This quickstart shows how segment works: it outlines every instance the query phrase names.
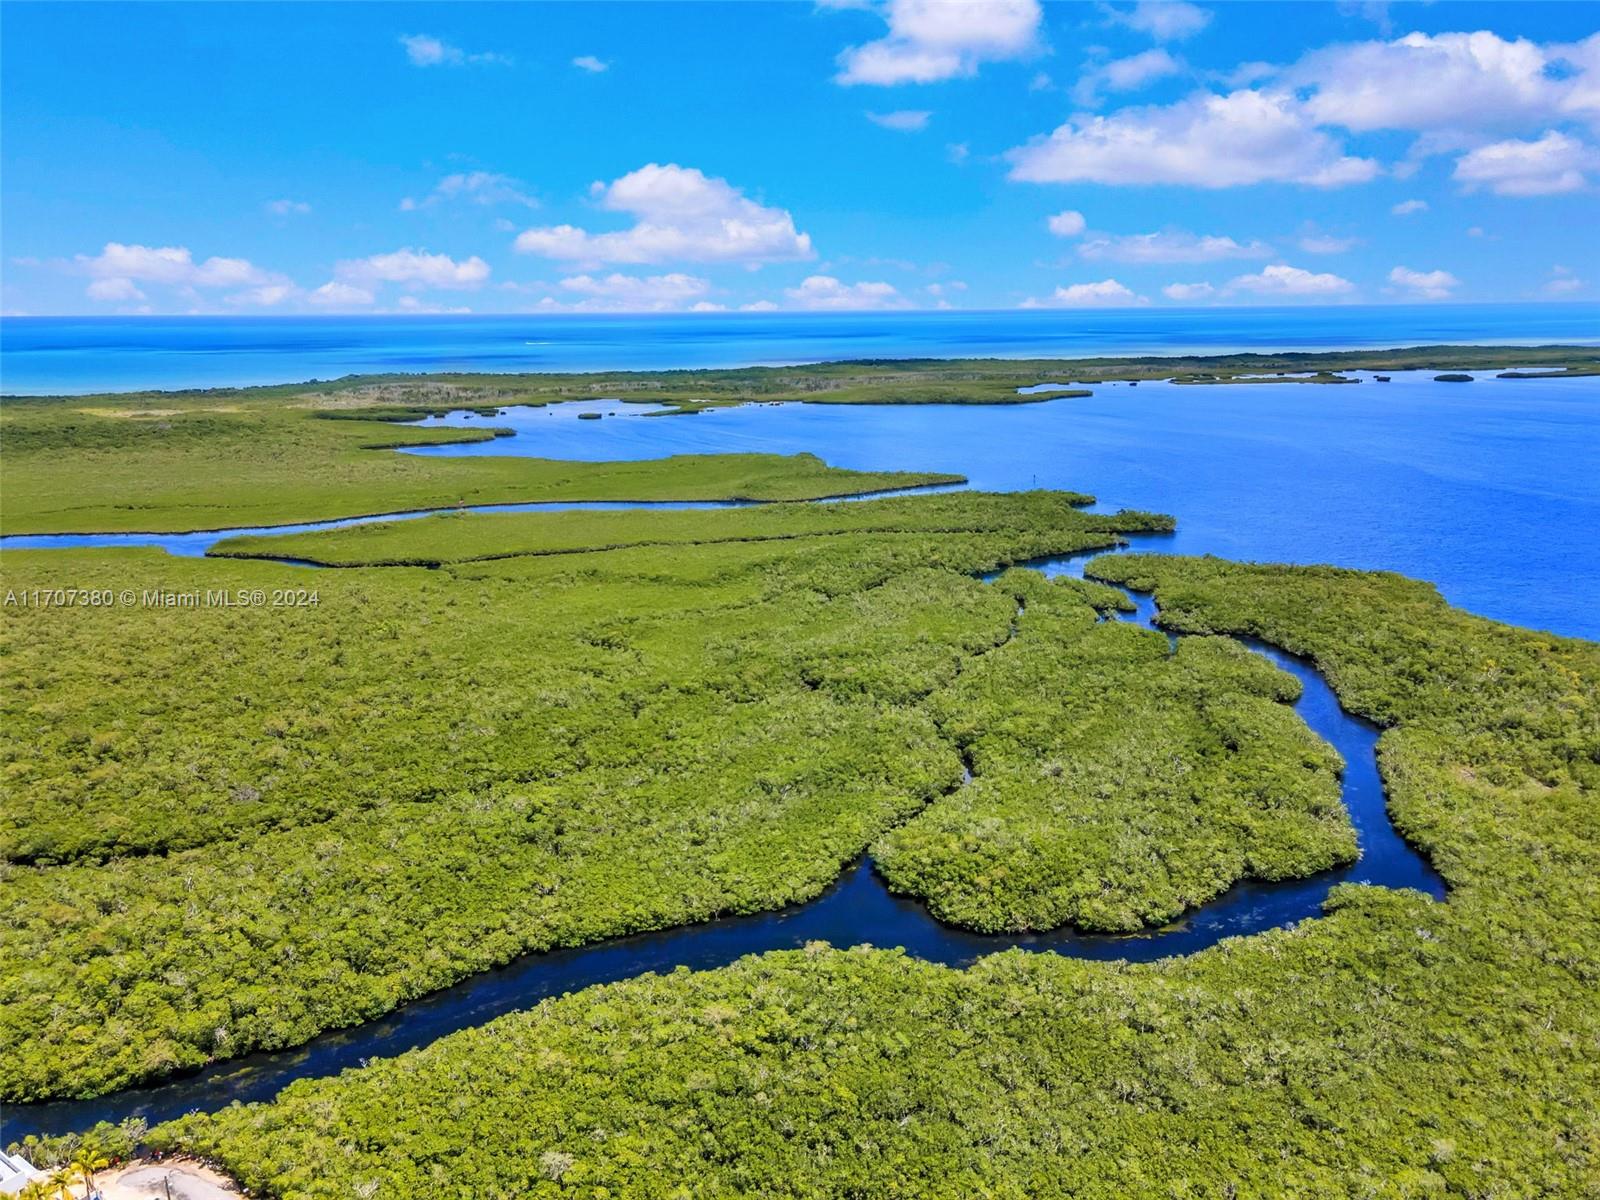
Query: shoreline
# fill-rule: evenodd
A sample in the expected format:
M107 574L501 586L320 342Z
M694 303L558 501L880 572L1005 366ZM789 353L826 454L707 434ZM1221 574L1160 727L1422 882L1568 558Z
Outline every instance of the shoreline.
M644 397L569 394L552 388L615 385L632 389L650 385L675 389L701 384L766 383L786 373L821 382L837 372L859 371L858 382L906 382L904 375L925 377L918 382L981 383L1044 372L1097 374L1099 378L1077 381L1088 384L1153 379L1213 370L1235 375L1277 369L1297 371L1501 370L1566 367L1565 375L1600 375L1600 337L1588 342L1469 342L1419 343L1381 348L1228 351L1210 354L1187 352L1057 357L1022 356L853 358L811 359L787 364L734 367L636 369L621 371L537 371L360 372L329 380L315 379L270 383L76 392L0 392L0 402L11 404L45 402L69 404L93 399L125 400L136 397L212 399L222 396L267 398L268 393L318 394L355 388L431 384L466 388L505 387L522 380L538 386L549 402L574 398L636 400ZM964 378L938 378L953 371ZM775 399L754 393L750 399Z

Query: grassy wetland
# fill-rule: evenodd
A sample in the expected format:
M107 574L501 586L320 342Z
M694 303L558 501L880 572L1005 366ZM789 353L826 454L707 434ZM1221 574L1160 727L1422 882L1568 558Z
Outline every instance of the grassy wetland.
M525 953L807 901L865 852L892 888L967 930L1138 932L1178 918L1240 881L1299 879L1352 860L1356 837L1339 797L1340 758L1289 707L1300 685L1227 635L1252 635L1313 660L1347 708L1380 724L1379 761L1395 825L1448 880L1449 897L1343 883L1319 918L1144 965L1007 951L954 970L886 949L817 946L585 989L340 1076L296 1082L276 1099L159 1125L148 1140L212 1157L257 1194L276 1197L585 1195L1590 1196L1600 1185L1600 807L1600 646L1470 617L1422 583L1388 574L1131 553L1096 558L1085 581L1045 578L1024 564L1173 527L1163 514L1086 512L1087 495L1038 492L934 494L681 512L465 514L219 543L204 560L139 549L4 551L5 589L295 595L286 605L6 606L0 614L0 738L6 775L0 929L1 1097L13 1102L92 1095L379 1017L410 999ZM837 471L810 457L704 456L633 463L408 458L379 447L461 433L395 423L481 388L484 407L530 401L502 377L5 405L6 532L242 525L496 500L750 498L790 501L948 480L949 476ZM1592 355L1521 350L1231 358L1224 372L1530 366L1586 371ZM652 379L637 398L759 399L760 372ZM1129 603L1111 583L1153 593L1179 641L1104 617ZM1148 369L1004 363L1004 388ZM893 391L867 364L778 377Z

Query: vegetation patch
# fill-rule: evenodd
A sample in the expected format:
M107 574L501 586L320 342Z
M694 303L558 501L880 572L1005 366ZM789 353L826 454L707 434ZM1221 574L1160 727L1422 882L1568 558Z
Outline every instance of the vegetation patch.
M1062 492L984 493L965 491L941 495L909 496L836 504L766 505L734 510L682 511L605 511L498 514L449 514L399 522L368 524L301 534L235 537L218 542L209 552L215 556L287 558L334 566L391 565L438 565L476 560L603 550L648 545L680 545L818 537L857 533L989 533L1052 535L1066 530L1103 535L1131 532L1169 532L1174 524L1166 515L1124 511L1110 515L1079 513L1094 497Z
M1003 577L1024 605L1016 638L975 662L929 706L942 730L954 736L973 768L973 784L939 800L874 847L876 862L892 887L925 898L936 915L949 922L993 932L1049 929L1066 923L1101 932L1128 932L1162 924L1220 894L1241 878L1280 879L1305 876L1355 859L1355 835L1338 794L1339 757L1286 707L1299 693L1298 681L1227 638L1188 638L1171 657L1164 636L1128 625L1096 623L1081 601L1025 571Z
M423 509L538 501L671 500L803 500L963 482L959 475L913 472L859 472L830 467L813 455L683 455L646 462L576 462L524 457L437 457L391 453L394 448L492 440L510 433L504 429L424 427L395 423L425 415L425 411L392 407L314 410L286 406L280 398L225 410L198 404L155 420L105 420L88 406L8 402L0 410L0 436L5 446L5 533L175 531L293 523Z
M1011 638L1017 595L972 575L1030 558L1116 544L1120 531L1168 527L1166 518L1082 513L1082 496L1034 493L1011 496L933 496L844 505L660 513L637 544L589 550L593 512L524 523L496 518L413 523L420 543L492 548L498 536L556 540L564 551L448 564L313 572L269 563L174 559L153 550L18 551L6 554L8 588L133 589L138 595L314 589L316 606L5 608L3 629L8 683L0 711L9 796L0 834L11 867L0 901L0 950L24 967L6 975L3 1020L17 1050L0 1065L0 1086L11 1099L86 1094L360 1021L518 954L812 898L879 836L961 783L962 761L929 706L973 658ZM1116 594L1080 584L1057 588L1084 625Z
M337 1078L295 1083L274 1102L191 1117L154 1131L156 1141L217 1156L252 1187L278 1197L551 1195L572 1191L671 1196L688 1180L696 1196L985 1195L1002 1197L1228 1195L1585 1197L1595 1191L1600 1078L1600 946L1592 916L1600 907L1600 647L1486 622L1447 607L1428 586L1382 574L1119 555L1099 562L1100 575L1156 588L1165 615L1181 629L1254 633L1315 658L1348 706L1387 725L1381 763L1396 816L1451 878L1450 901L1349 884L1336 889L1325 918L1140 967L1010 951L953 971L882 950L814 948L749 958L725 970L644 977L571 995Z

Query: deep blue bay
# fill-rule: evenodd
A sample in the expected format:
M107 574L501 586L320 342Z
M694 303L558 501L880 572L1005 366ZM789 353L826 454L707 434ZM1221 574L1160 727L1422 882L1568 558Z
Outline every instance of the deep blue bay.
M515 438L413 451L432 455L521 454L566 459L639 459L671 454L745 451L810 452L839 467L957 471L981 489L1066 488L1094 493L1104 508L1146 508L1176 515L1179 531L1161 545L1172 553L1212 554L1240 560L1316 563L1396 571L1435 583L1452 603L1495 619L1574 636L1600 638L1600 614L1591 599L1600 578L1600 378L1499 380L1482 371L1471 385L1435 383L1431 373L1399 373L1383 384L1363 372L1354 386L1284 383L1188 386L1155 383L1098 385L1092 397L1002 407L763 405L648 418L644 407L608 401L508 410L489 420L457 413L423 424L496 425L516 430ZM576 419L581 411L615 414L599 421Z

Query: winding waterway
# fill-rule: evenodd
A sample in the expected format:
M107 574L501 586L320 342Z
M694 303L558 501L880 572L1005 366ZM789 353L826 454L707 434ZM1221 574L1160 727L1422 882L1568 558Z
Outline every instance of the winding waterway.
M1303 689L1295 711L1343 756L1342 798L1359 836L1360 855L1356 864L1301 880L1274 883L1244 882L1166 928L1135 936L1085 935L1066 929L1027 935L984 935L954 928L936 921L921 903L891 894L867 857L855 861L823 894L811 902L766 913L726 918L562 950L527 954L496 970L480 973L366 1024L321 1035L303 1046L230 1060L159 1084L120 1091L97 1099L10 1106L4 1115L6 1141L32 1133L58 1133L137 1116L156 1123L193 1111L268 1099L294 1080L331 1075L375 1057L393 1056L565 992L653 972L720 967L748 954L798 948L818 939L839 946L899 947L918 958L959 967L1009 947L1090 959L1144 961L1201 951L1227 937L1256 933L1317 916L1332 886L1346 882L1415 888L1442 899L1444 886L1429 864L1399 836L1389 821L1375 757L1378 728L1343 711L1323 678L1309 663L1263 643L1248 641L1250 647L1299 679ZM1026 564L1050 575L1083 575L1084 563L1104 551L1088 551ZM1153 598L1128 591L1137 609L1119 618L1155 628L1157 614ZM495 506L493 512L557 506ZM183 541L173 553L204 553ZM164 539L225 536L211 535L158 535ZM1160 534L1137 539L1161 547Z

